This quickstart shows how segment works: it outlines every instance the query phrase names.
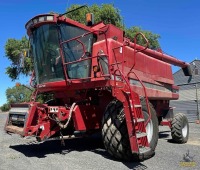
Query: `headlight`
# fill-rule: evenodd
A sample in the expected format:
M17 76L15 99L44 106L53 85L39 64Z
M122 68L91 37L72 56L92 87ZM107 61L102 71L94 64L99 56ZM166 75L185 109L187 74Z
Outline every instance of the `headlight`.
M50 21L54 21L54 15L42 15L38 16L34 18L27 22L27 24L25 26L26 29L28 30L30 26L32 26L41 22Z

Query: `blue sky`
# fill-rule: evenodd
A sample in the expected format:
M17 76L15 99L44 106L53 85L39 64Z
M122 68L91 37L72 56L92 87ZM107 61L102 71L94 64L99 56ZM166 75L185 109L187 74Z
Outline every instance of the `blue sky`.
M38 14L47 13L52 11L62 13L66 11L66 8L73 4L86 4L91 5L95 2L96 4L111 3L120 10L121 15L123 16L126 27L139 26L144 30L148 30L161 36L160 43L162 50L169 54L174 56L179 59L189 62L193 61L195 59L200 59L200 16L199 12L200 2L199 0L168 0L166 1L156 0L96 0L98 1L90 0L22 0L8 0L0 2L0 7L1 24L0 31L0 84L0 106L6 102L5 90L9 87L13 87L16 82L12 82L5 73L5 68L11 64L5 56L4 47L8 38L21 39L22 36L26 35L26 31L24 27L25 24L29 19ZM30 79L22 76L17 82L28 84ZM173 68L174 71L178 69Z

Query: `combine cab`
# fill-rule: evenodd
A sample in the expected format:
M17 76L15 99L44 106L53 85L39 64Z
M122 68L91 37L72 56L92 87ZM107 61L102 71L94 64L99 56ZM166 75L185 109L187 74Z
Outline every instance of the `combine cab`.
M173 120L173 108L169 107L169 101L178 99L178 87L174 85L174 81L170 64L176 65L182 67L186 75L190 75L189 65L182 61L176 59L161 52L155 51L148 48L148 42L143 34L139 33L135 36L142 36L146 42L146 46L144 47L132 42L124 36L124 31L110 24L106 25L101 23L89 26L84 25L70 19L62 15L52 14L43 14L35 17L28 21L26 25L27 33L30 38L31 50L32 58L34 62L34 73L32 79L35 89L29 103L11 105L11 107L5 128L5 131L19 134L24 137L27 136L35 136L38 141L44 141L50 138L58 136L72 136L78 132L89 135L98 131L102 133L102 139L106 150L113 156L118 159L135 161L149 158L153 156L158 140L158 124L167 125L172 129L172 136L175 141L179 143L187 142L188 136L188 123L187 118L182 114L177 114ZM54 97L49 101L43 104L36 102L37 95L51 93Z

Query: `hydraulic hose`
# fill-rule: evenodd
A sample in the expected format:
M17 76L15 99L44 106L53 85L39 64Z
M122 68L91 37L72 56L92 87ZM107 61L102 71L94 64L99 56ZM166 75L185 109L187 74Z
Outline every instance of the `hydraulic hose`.
M69 113L69 117L66 123L64 124L62 124L59 120L58 124L60 128L65 129L67 128L72 116L73 111L77 103L75 102L74 102L71 107Z

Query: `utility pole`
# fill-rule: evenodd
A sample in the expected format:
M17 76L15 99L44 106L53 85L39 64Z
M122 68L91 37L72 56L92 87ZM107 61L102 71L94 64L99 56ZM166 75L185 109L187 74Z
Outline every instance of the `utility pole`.
M197 110L197 119L200 120L199 107L199 105L198 100L199 102L198 97L198 90L197 81L195 85L196 91L196 96Z
M197 81L195 76L197 75L198 77L198 71L196 72L197 67L195 63L194 62L192 63L194 66L194 71L193 69L195 83L196 97L197 111L197 120L200 121L199 107L199 103L198 94L198 86Z

